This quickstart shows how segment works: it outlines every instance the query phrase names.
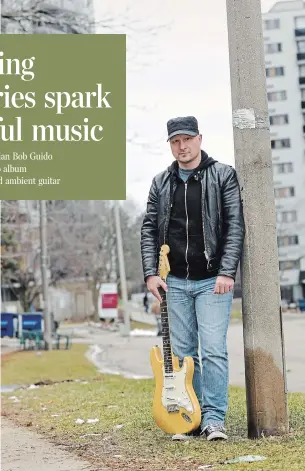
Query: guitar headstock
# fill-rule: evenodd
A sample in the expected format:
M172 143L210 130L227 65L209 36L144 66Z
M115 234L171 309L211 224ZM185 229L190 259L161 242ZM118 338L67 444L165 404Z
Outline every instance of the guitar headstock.
M159 257L159 276L165 281L167 276L170 271L170 267L168 259L168 256L167 256L170 251L170 249L168 245L165 244L161 246Z

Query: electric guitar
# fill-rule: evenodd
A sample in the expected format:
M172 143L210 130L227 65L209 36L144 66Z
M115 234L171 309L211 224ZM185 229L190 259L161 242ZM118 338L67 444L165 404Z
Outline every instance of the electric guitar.
M201 420L201 411L199 403L192 384L194 371L194 362L192 357L184 357L182 366L180 367L178 358L172 352L170 336L166 294L163 288L158 288L162 299L161 308L162 338L163 342L163 358L159 347L155 346L151 349L150 360L155 380L155 389L153 401L153 417L158 427L167 433L174 434L187 433L199 427ZM165 281L170 269L168 258L167 256L170 250L168 245L162 245L160 252L159 263L159 276Z

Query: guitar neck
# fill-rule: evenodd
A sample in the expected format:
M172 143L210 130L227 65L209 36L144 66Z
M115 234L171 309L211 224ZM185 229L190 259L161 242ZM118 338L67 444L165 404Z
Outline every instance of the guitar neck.
M164 367L166 375L173 373L173 369L172 356L169 325L166 292L163 288L159 288L159 292L162 300L160 308L161 308L161 319L162 329L163 349Z

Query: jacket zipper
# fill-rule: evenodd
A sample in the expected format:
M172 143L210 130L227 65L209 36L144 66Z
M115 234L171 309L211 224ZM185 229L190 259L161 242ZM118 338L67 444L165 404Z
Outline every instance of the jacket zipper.
M187 255L189 243L188 232L188 219L187 202L187 181L185 184L185 202L186 220L186 232L187 242L186 247L185 258L187 266L187 272L186 279L188 279L189 273L189 264L187 259Z
M171 189L171 185L170 188L170 192L169 199L167 207L165 224L164 225L164 234L163 241L164 239L164 244L168 243L168 226L170 218L171 210L173 206L173 197L175 189L175 186L173 182L172 192Z
M207 262L207 268L209 268L209 258L207 250L208 247L207 246L205 234L204 215L204 210L205 192L205 187L204 180L205 176L204 174L202 181L202 191L203 195L202 196L202 216L203 234L204 244L205 248L204 252Z

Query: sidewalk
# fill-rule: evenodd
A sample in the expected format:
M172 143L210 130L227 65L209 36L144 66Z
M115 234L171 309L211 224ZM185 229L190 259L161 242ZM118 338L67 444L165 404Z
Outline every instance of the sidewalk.
M1 471L25 471L29 470L34 471L88 471L93 469L89 463L84 461L78 460L68 452L62 450L57 446L50 444L46 440L35 433L13 425L6 419L2 417L1 424L2 447L1 454Z

